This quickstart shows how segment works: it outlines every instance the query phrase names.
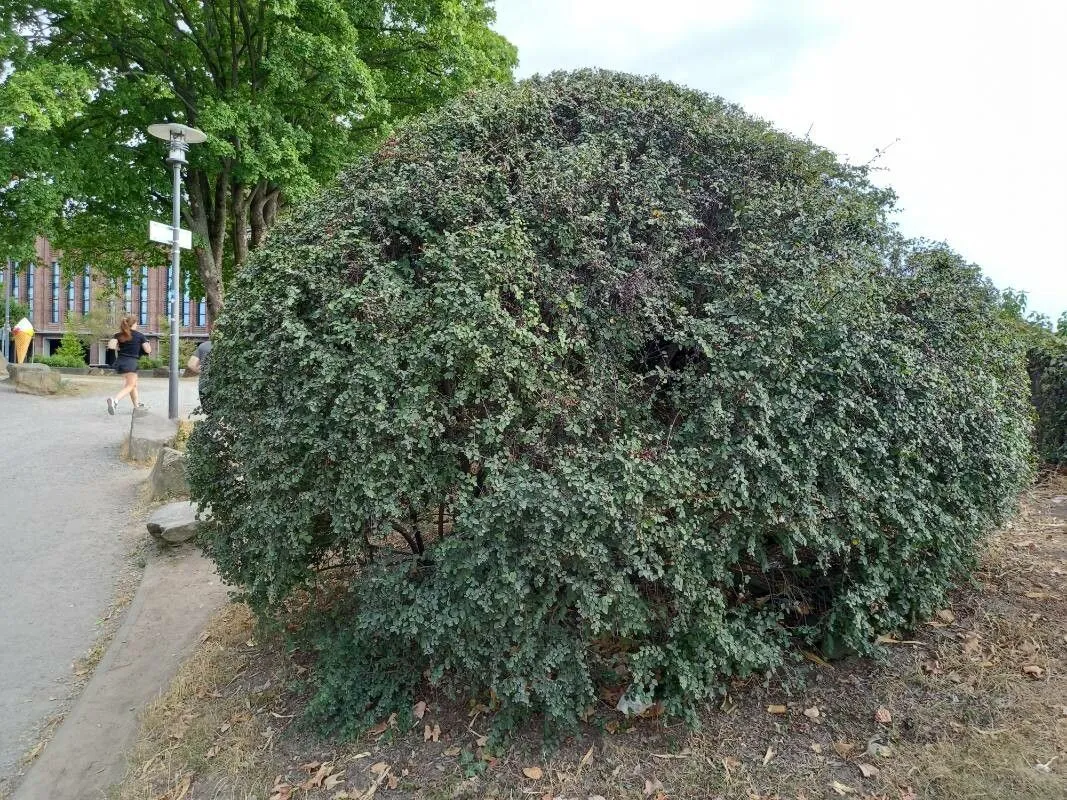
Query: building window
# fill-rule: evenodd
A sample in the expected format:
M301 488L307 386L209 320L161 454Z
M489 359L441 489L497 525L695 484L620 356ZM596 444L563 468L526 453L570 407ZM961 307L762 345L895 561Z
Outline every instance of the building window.
M142 264L140 277L139 296L139 324L142 326L148 326L148 267Z
M186 273L184 280L184 285L181 309L180 326L185 327L189 325L190 315L190 304L189 281L188 273Z
M84 268L83 277L82 300L82 311L84 315L90 313L91 299L91 273L90 268L87 264Z
M35 265L31 262L27 267L27 288L26 303L29 309L29 315L28 319L32 322L33 318L34 304L35 297L34 284Z
M60 268L58 262L53 262L52 266L51 287L51 322L54 324L59 323L60 319Z
M126 272L126 280L124 290L124 314L131 314L133 310L132 297L132 270L128 268Z
M206 298L201 298L197 304L196 319L196 325L199 327L204 327L207 323L207 309Z
M12 295L13 299L17 300L20 298L21 278L18 272L19 263L15 261L13 265L12 284Z
M67 286L67 315L70 316L75 313L75 286L73 277L69 279Z
M173 284L171 270L167 268L166 293L162 299L163 305L163 317L169 320L171 309L171 297L173 289L172 282Z

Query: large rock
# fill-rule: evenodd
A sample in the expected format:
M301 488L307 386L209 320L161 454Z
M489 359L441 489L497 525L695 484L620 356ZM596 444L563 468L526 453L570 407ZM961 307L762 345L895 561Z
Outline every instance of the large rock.
M133 414L131 418L131 426L124 453L128 459L139 462L155 462L160 452L171 444L177 432L176 422L150 412Z
M204 525L209 524L205 519L198 519L196 503L184 501L170 503L161 507L151 514L147 522L148 532L157 539L165 543L174 544L185 542L193 538Z
M50 369L47 365L34 363L26 363L22 364L8 364L7 369L17 391L37 395L50 395L58 392L61 384L60 374Z
M186 477L185 468L186 462L184 453L170 447L164 447L159 453L149 480L150 495L152 500L162 500L177 497L184 497L189 495L189 489Z

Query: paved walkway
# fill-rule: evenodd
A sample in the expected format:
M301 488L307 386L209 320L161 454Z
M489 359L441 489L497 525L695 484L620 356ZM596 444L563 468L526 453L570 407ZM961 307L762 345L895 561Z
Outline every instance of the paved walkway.
M117 378L81 379L82 392L78 396L43 398L15 393L8 380L0 380L0 468L4 489L0 497L0 562L5 566L0 588L0 787L18 771L18 759L37 742L42 724L63 710L71 687L71 662L84 655L98 635L98 622L112 600L115 583L126 562L126 555L144 531L133 517L140 499L140 485L148 473L118 460L118 447L130 425L130 407L127 402L116 417L107 415L103 398L118 387ZM142 380L142 402L166 414L166 379ZM182 381L182 410L191 411L196 398L196 382Z
M121 781L127 769L126 754L136 741L141 707L164 691L184 659L190 654L211 617L225 603L227 594L214 568L191 544L174 548L150 549L144 578L118 632L89 682L54 738L26 774L13 800L37 800L65 798L72 800L106 800L109 788Z

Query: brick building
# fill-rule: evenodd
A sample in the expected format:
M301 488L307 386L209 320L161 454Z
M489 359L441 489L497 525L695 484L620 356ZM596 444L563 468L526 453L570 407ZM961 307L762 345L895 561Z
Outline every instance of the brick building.
M12 298L31 308L30 320L36 330L30 355L44 356L53 354L59 346L69 317L76 321L75 330L84 335L91 332L80 323L84 314L106 309L105 318L117 332L119 318L128 312L138 318L139 328L153 343L153 355L158 356L158 338L163 334L163 324L169 317L169 268L141 266L128 269L125 281L97 276L86 266L69 280L65 280L59 262L60 254L53 251L46 239L37 241L37 259L34 264L21 265L10 286L6 286L6 264L0 263L0 325L2 325L4 293L10 291ZM181 338L203 342L209 335L207 306L204 298L190 298L183 269L184 292L180 309ZM106 362L106 337L91 343L85 356L87 363L97 364ZM13 342L7 359L14 360ZM11 319L12 326L19 320Z

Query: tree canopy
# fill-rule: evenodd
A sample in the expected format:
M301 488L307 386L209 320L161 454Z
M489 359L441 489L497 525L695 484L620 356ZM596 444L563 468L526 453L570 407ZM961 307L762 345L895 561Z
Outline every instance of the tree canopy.
M194 231L200 283L214 317L222 306L224 277L259 244L284 204L305 197L400 120L483 83L508 80L516 59L515 48L488 27L494 18L490 0L41 0L0 0L6 78L0 86L0 123L7 131L0 144L0 163L10 180L0 191L1 242L15 255L29 256L35 235L44 234L78 261L123 270L133 257L162 263L166 257L146 245L148 219L169 219L170 184L162 144L145 136L149 123L174 120L201 128L210 138L190 150L184 223Z

